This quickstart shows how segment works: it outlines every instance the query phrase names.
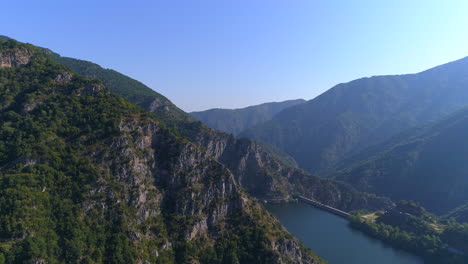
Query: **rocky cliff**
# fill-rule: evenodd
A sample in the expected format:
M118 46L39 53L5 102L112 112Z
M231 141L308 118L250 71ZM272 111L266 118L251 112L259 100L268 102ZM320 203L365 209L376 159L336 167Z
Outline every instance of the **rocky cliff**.
M201 126L197 129L192 130L198 132L190 137L191 141L201 146L212 156L227 167L236 177L241 186L251 194L260 199L288 199L294 194L299 194L316 199L328 205L348 211L365 208L372 210L391 206L390 200L372 195L358 192L348 185L341 182L321 178L310 174L300 169L291 166L279 159L262 145L248 139L239 139L221 132Z

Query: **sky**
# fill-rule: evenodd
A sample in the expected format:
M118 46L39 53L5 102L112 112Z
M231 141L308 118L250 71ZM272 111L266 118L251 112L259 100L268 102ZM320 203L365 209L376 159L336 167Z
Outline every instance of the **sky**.
M186 112L214 108L238 108L267 102L301 98L309 100L337 84L358 78L379 75L413 73L468 56L468 0L394 0L390 1L360 0L351 1L281 0L157 0L150 1L64 0L58 1L16 0L3 2L0 18L0 34L50 49L64 56L92 61L104 67L116 70L142 82L167 97Z

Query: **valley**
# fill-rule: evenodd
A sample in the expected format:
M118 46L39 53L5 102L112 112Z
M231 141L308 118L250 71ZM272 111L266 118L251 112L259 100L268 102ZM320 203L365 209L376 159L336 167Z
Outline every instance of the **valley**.
M394 249L377 240L368 237L359 231L355 230L348 226L348 221L342 218L313 207L304 203L283 203L281 204L270 204L266 205L267 209L274 214L291 233L299 238L307 247L314 248L318 254L330 263L341 264L375 263L390 264L398 263L405 264L423 264L423 260L404 251ZM338 249L341 254L335 254Z

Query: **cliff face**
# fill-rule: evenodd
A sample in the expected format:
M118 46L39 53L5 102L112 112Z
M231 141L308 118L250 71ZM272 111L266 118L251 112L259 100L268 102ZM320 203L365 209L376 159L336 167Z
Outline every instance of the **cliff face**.
M243 235L235 231L242 227L239 220L252 222L253 225L259 222L272 221L274 225L269 225L264 231L271 234L276 238L270 240L271 245L265 245L272 263L317 263L290 235L289 237L276 220L242 193L232 174L221 164L215 161L211 157L191 143L174 136L156 124L132 118L127 120L122 120L119 125L121 136L108 140L105 144L120 155L114 157L105 150L93 150L88 154L100 161L99 166L107 171L122 184L121 194L124 202L134 211L136 217L128 225L134 227L144 225L149 219L162 217L167 224L167 232L172 234L171 226L175 217L177 223L187 225L181 230L177 230L176 241L188 241L195 244L202 243L213 246L221 239L230 239L233 234ZM157 238L152 232L142 232L137 229L130 234L140 242ZM174 239L168 238L158 249L153 248L154 254L170 250L179 250L174 247ZM252 214L260 214L260 217L252 219ZM245 242L256 242L246 238Z
M390 200L367 194L358 192L348 185L341 182L320 178L286 164L261 145L248 139L239 139L227 134L201 126L200 128L191 130L198 132L190 137L191 141L201 146L213 157L228 168L236 177L241 186L251 194L260 199L281 199L290 198L292 194L299 194L313 198L325 204L348 211L365 208L370 209L385 208L391 206Z
M0 183L0 257L11 263L319 263L320 259L300 245L269 213L243 193L233 174L204 150L167 129L159 120L123 99L110 93L102 83L81 77L54 63L42 55L38 55L34 47L14 42L0 44L0 55L8 48L9 66L0 70L0 93L2 100L9 101L0 111Z
M0 68L11 67L15 67L29 63L30 59L35 52L27 48L21 48L16 50L4 49L0 54Z

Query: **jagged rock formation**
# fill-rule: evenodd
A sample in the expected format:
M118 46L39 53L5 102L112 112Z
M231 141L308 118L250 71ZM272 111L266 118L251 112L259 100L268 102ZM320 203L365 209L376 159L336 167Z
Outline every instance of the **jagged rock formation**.
M30 58L34 55L34 51L29 50L31 49L24 48L20 48L22 49L16 50L4 49L0 55L0 68L9 67L16 67L22 65L28 64L30 60Z
M344 183L311 175L300 169L289 166L276 157L269 151L265 150L263 146L248 139L239 139L221 132L201 126L191 131L198 131L190 137L191 141L203 147L212 156L227 167L235 175L242 186L251 194L261 199L269 199L288 198L292 194L300 194L308 197L312 197L328 205L348 211L365 208L371 209L385 208L391 206L391 202L387 199L381 198L373 195L357 192L351 187Z

